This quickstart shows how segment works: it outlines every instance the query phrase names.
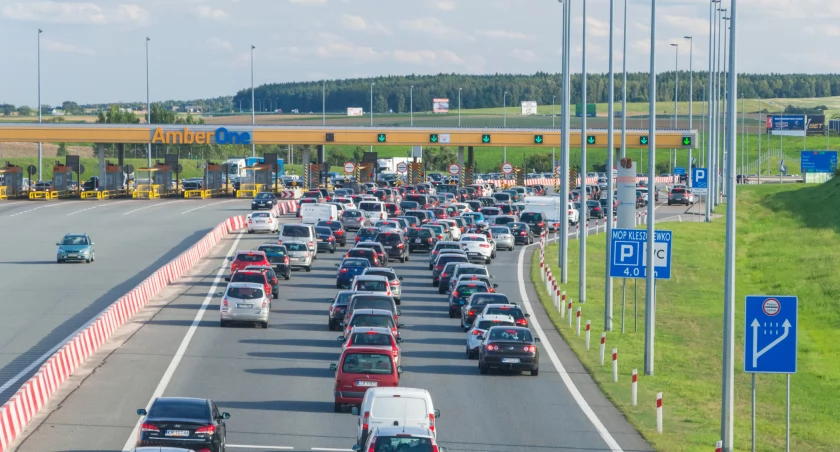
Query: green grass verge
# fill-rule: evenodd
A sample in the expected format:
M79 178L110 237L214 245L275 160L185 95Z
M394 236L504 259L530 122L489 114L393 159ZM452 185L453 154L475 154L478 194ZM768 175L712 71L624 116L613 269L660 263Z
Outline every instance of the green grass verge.
M83 181L89 179L90 177L99 175L98 158L80 158L80 163L85 167L85 171L80 175ZM56 161L64 163L65 157L43 157L43 168L44 174L40 177L33 175L33 179L44 180L52 180L53 174L53 167ZM25 172L28 165L33 165L37 166L38 161L37 157L20 157L16 158L4 158L0 160L4 166L8 162L24 168L24 177L28 177ZM200 177L202 173L201 169L196 167L193 161L180 160L184 171L179 175L183 179L194 177ZM142 159L126 158L124 163L133 165L135 169L147 166L147 159ZM116 164L117 158L107 158L105 159ZM136 176L142 178L148 177L147 174L139 173ZM76 177L74 173L74 181Z
M622 279L614 279L614 332L607 334L607 352L618 347L620 368L619 384L613 383L609 358L602 368L598 361L598 339L604 328L604 274L606 234L587 238L587 303L578 304L578 272L579 240L570 241L569 282L561 286L574 301L574 308L583 307L582 320L592 319L592 348L585 351L584 342L556 311L539 278L538 254L533 257L532 274L540 299L554 324L610 400L617 406L658 451L710 451L719 437L725 219L709 223L664 223L657 228L674 231L673 279L657 283L657 322L654 377L643 375L644 315L644 280L638 280L638 330L634 330L634 281L628 280L625 333L621 333ZM750 375L743 373L744 297L750 294L791 294L799 296L799 345L798 374L792 376L791 451L840 451L840 430L836 429L840 411L840 357L836 345L840 340L840 278L840 252L835 246L840 238L840 178L818 186L739 186L736 289L735 444L737 450L750 450ZM784 375L758 375L757 380L757 451L783 450L785 433ZM664 393L664 434L655 433L655 392ZM633 368L640 370L638 407L630 404L630 376ZM546 251L546 260L557 275L558 247L551 244Z

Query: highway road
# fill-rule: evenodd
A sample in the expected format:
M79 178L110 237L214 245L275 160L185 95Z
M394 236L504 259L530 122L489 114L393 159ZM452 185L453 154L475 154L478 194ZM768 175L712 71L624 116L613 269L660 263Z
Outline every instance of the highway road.
M206 397L214 399L223 410L230 412L227 441L229 450L348 450L354 442L356 418L348 413L333 413L333 373L328 369L339 353L338 333L327 331L328 299L335 295L334 268L342 253L320 255L311 273L295 272L274 304L269 328L234 327L222 329L218 325L220 277L227 273L224 257L239 249L250 249L275 237L234 234L222 241L196 268L116 334L107 348L94 356L62 389L16 450L38 452L48 450L115 452L133 444L138 418L134 410L146 406L155 395ZM427 254L412 255L411 262L391 264L405 278L401 322L405 324L403 354L405 372L400 385L429 389L442 415L437 423L440 443L454 451L565 450L652 450L602 394L551 325L538 301L526 271L535 246L501 253L490 267L500 292L523 304L532 314L533 327L543 337L541 375L479 375L475 362L464 357L464 334L455 319L448 318L445 297L436 293L427 266Z
M0 247L3 251L0 260L0 308L4 314L0 318L0 404L6 401L23 382L36 371L41 362L78 329L156 270L189 247L226 218L249 211L249 206L245 200L212 199L208 200L112 200L96 201L66 200L46 202L42 201L0 201ZM56 243L67 233L89 233L95 244L96 260L93 264L74 263L56 265Z

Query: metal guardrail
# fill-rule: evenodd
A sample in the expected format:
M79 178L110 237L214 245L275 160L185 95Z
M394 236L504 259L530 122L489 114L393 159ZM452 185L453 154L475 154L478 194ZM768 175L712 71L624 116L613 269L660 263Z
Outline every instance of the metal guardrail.
M132 192L132 198L137 199L160 199L160 190L161 186L158 184L141 184L137 185L137 189Z
M203 199L210 198L213 196L212 190L197 190L184 190L184 198L199 198Z
M261 192L264 184L241 184L239 189L236 193L236 198L255 198L257 193Z
M59 195L58 191L30 191L27 197L31 200L40 199L51 200L58 199Z

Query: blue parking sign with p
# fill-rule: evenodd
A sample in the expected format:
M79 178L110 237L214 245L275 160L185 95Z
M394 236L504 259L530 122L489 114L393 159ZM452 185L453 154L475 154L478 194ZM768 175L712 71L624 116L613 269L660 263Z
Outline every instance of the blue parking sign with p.
M610 241L611 251L610 276L622 278L645 278L648 270L647 257L647 231L634 229L616 229L612 230ZM671 267L671 249L672 235L671 231L660 231L655 231L653 256L654 278L659 279L670 279Z
M698 188L703 189L708 189L708 172L707 168L692 168L692 187L696 189Z

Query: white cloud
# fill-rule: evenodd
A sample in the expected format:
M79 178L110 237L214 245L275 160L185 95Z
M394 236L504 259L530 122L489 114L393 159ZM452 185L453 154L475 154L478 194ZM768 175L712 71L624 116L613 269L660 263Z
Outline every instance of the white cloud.
M323 32L318 34L317 38L320 43L314 47L314 55L321 58L340 58L356 60L363 60L367 61L379 59L382 57L381 53L368 46L359 45L349 42L345 38L332 34Z
M50 51L68 53L74 53L88 55L92 55L95 53L92 49L78 46L72 44L59 42L48 38L45 38L40 41L45 50Z
M344 14L342 17L342 24L345 29L356 31L362 31L382 33L389 33L388 29L385 26L378 22L369 22L359 16Z
M457 40L463 40L474 41L475 38L466 33L454 28L450 28L439 19L434 17L424 17L411 20L406 20L399 22L402 28L417 32L431 35L442 39Z
M525 49L526 50L520 49L515 49L511 52L511 56L522 61L529 62L537 61L538 57L533 51Z
M451 11L455 9L456 7L455 1L451 0L437 0L434 2L434 6L438 9L444 11Z
M3 7L2 16L11 20L40 22L45 23L96 24L142 22L148 20L149 12L137 5L120 4L115 6L103 7L94 3L80 2L34 1L36 2L21 2L9 4Z
M535 37L533 35L527 34L520 32L504 30L476 30L475 33L482 36L490 38L495 38L509 40L519 40L532 39Z
M231 44L227 41L217 37L207 39L207 43L215 48L225 50L229 50L232 48Z
M685 35L700 36L704 36L708 37L709 29L709 22L707 18L705 19L695 17L671 15L664 15L662 18L665 23L679 30L682 35L680 38Z
M209 19L219 21L224 21L229 18L229 14L223 10L218 8L214 8L207 5L203 5L196 8L195 12L199 18L205 19Z
M599 20L587 15L587 31L591 36L598 37L609 37L609 22Z
M424 50L397 50L387 53L394 59L400 62L413 64L446 63L463 65L465 61L453 51L445 50L438 51Z

